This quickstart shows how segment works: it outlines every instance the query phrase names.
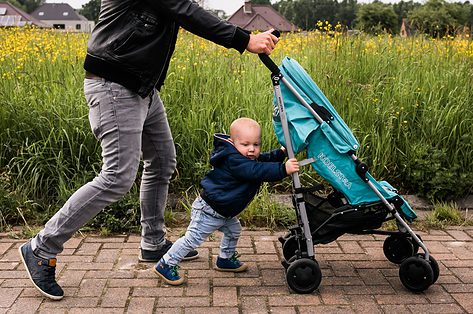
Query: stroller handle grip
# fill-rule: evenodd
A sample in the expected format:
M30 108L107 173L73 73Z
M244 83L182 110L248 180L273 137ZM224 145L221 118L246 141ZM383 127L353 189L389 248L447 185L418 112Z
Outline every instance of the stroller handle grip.
M258 55L260 59L264 64L271 72L273 74L279 74L280 72L279 68L278 67L274 62L268 55L264 53L263 53L258 54ZM275 36L279 38L281 34L278 30L275 30L271 33Z

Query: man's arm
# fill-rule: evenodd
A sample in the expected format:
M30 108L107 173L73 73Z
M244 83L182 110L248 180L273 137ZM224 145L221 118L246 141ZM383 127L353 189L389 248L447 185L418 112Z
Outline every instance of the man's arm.
M205 10L196 3L189 0L145 0L158 10L163 10L167 12L185 29L201 37L227 48L233 48L243 53L245 49L253 53L263 53L270 54L278 40L277 37L271 34L272 30L253 35L238 27L213 15Z

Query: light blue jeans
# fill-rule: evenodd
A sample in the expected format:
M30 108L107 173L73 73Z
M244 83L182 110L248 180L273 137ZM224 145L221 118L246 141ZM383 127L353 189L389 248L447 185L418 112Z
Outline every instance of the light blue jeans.
M99 175L76 191L63 206L46 224L36 237L31 240L34 253L44 258L54 257L63 250L63 245L78 230L108 205L122 198L132 188L142 158L144 163L140 189L140 204L142 233L141 248L148 250L158 250L164 243L165 236L164 213L170 179L176 167L176 153L164 106L157 92L144 99L121 85L106 80L84 79L84 93L89 109L89 120L93 133L101 144L103 164Z
M213 232L217 230L221 231L223 235L220 246L220 252L219 256L222 258L230 258L235 252L238 240L241 233L241 226L238 218L235 217L227 218L217 213L199 196L192 204L191 220L184 236L177 240L163 257L164 262L171 266L177 265L188 253L201 245Z

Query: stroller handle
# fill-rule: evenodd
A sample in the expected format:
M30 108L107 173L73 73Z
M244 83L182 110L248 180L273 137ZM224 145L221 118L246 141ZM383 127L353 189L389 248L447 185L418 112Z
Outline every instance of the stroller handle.
M279 74L280 72L279 68L278 67L274 62L268 55L264 53L263 53L258 54L258 55L260 59L264 64L271 72L273 74ZM281 34L278 30L275 30L271 33L275 36L279 38Z

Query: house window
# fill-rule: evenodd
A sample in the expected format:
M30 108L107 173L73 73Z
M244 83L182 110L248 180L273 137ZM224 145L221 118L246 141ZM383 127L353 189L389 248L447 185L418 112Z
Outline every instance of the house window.
M68 16L69 14L69 12L63 12L63 16Z
M0 15L5 15L6 13L6 8L0 8Z
M81 30L81 24L76 24L76 30Z
M43 11L39 11L41 12L38 12L39 17L40 16L44 16L44 12Z
M53 28L58 29L65 29L65 24L53 24Z

